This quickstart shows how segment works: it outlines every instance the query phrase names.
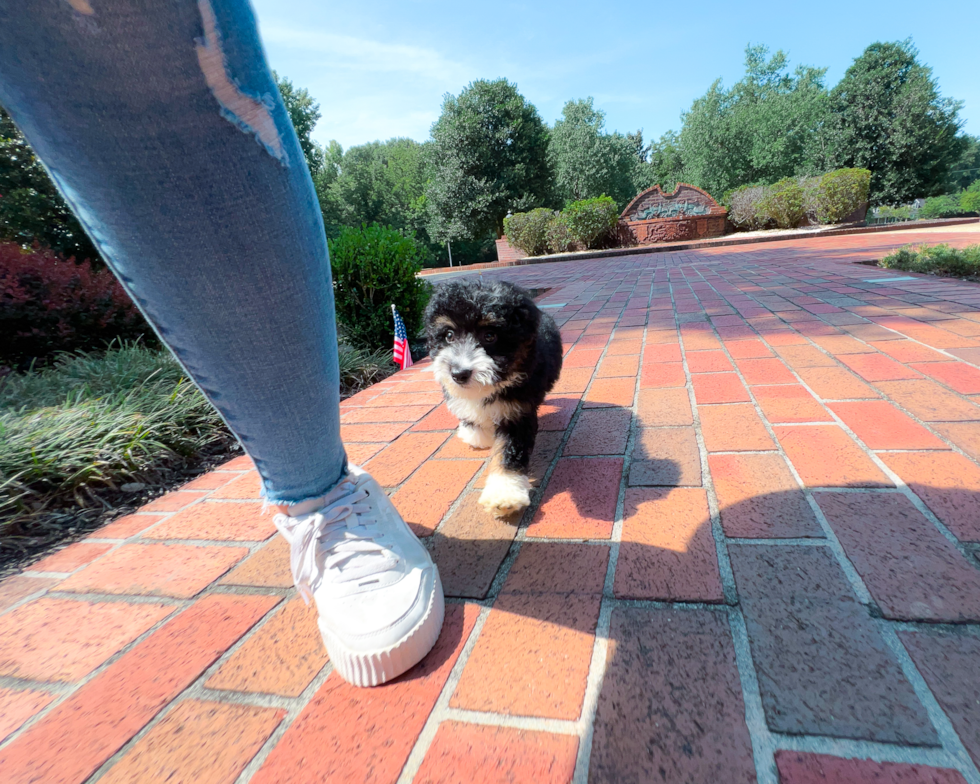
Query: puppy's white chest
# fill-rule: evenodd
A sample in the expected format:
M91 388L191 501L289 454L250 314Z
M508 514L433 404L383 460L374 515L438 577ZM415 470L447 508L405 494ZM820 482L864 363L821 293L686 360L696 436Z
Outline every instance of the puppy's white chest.
M468 422L486 428L494 428L502 422L512 420L519 413L519 409L514 403L498 400L485 405L483 400L450 397L447 404L451 412L462 422Z

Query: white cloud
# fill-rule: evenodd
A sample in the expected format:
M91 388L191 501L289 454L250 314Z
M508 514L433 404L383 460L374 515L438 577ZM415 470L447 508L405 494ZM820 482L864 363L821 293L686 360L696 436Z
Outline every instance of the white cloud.
M390 72L404 75L411 74L435 81L454 84L459 81L459 73L470 70L462 64L449 60L435 50L411 45L386 43L352 36L315 31L305 31L277 25L262 25L262 38L267 45L292 49L301 49L316 53L316 58L323 66L362 73L379 72Z
M320 144L336 138L344 147L402 136L422 141L428 137L430 128L439 115L443 95L448 92L457 93L476 76L471 66L454 60L432 48L409 44L391 43L360 37L327 32L314 28L307 30L274 23L260 25L262 38L272 66L299 86L307 88L320 105L322 116L312 135Z

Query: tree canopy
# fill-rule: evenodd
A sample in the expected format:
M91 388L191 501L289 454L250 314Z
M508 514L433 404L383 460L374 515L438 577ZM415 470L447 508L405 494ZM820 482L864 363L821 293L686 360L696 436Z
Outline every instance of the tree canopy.
M919 63L917 51L909 40L898 42L871 44L853 63L830 95L830 111L822 129L821 136L826 168L857 167L872 170L871 201L875 204L896 204L942 192L951 168L967 146L967 139L957 135L960 125L958 118L961 102L942 97L930 68Z
M350 147L345 153L335 141L328 149L324 171L330 172L318 178L321 189L321 205L327 226L359 226L363 224L376 224L416 233L422 241L428 242L427 228L426 193L427 180L426 145L404 138Z
M962 150L959 156L952 164L945 183L944 192L953 193L966 188L980 178L980 137L965 134L961 136Z
M25 246L37 243L66 256L73 256L78 260L88 259L101 264L101 257L33 151L8 114L0 106L0 240L12 241Z
M306 88L296 88L288 78L280 77L274 70L273 72L279 91L296 133L311 175L315 177L324 164L324 151L310 136L321 116L319 105L312 97Z
M607 195L613 198L621 210L636 194L640 168L645 151L641 133L628 137L618 133L605 133L605 113L595 108L590 97L584 100L569 101L564 106L561 119L556 122L552 131L548 152L558 198L565 203Z
M728 90L717 80L682 117L683 124L679 134L666 137L654 148L655 165L668 169L664 172L703 188L719 198L730 189L753 182L772 182L788 176L814 173L820 167L814 160L814 136L827 111L827 95L823 83L825 70L801 65L790 74L787 56L780 50L768 58L768 48L761 46L748 46L745 53L745 76ZM682 167L680 172L670 170L679 157Z
M441 116L432 127L432 174L428 190L429 234L438 241L466 238L476 239L491 233L502 236L504 218L508 211L518 212L546 204L551 200L552 179L547 157L548 132L535 107L522 96L516 86L504 79L491 81L481 80L470 83L458 96L445 96Z

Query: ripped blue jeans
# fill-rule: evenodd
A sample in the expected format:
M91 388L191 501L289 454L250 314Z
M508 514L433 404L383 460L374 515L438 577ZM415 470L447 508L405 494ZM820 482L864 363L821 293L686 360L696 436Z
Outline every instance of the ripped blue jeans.
M257 466L268 502L295 503L325 494L343 477L348 462L340 439L337 346L330 264L318 202L300 145L266 62L250 4L241 0L0 0L0 102L19 126L116 275L158 333L227 422Z

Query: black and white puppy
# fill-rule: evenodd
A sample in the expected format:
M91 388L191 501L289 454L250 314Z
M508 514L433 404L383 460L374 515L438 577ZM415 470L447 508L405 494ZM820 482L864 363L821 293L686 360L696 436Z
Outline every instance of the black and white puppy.
M442 284L433 293L425 314L427 340L435 376L444 389L450 410L460 421L457 437L475 448L493 447L487 480L479 502L493 515L503 517L528 507L530 500L529 461L538 429L537 410L559 377L562 364L562 345L559 331L552 317L538 309L528 291L506 281L485 281L480 278Z

